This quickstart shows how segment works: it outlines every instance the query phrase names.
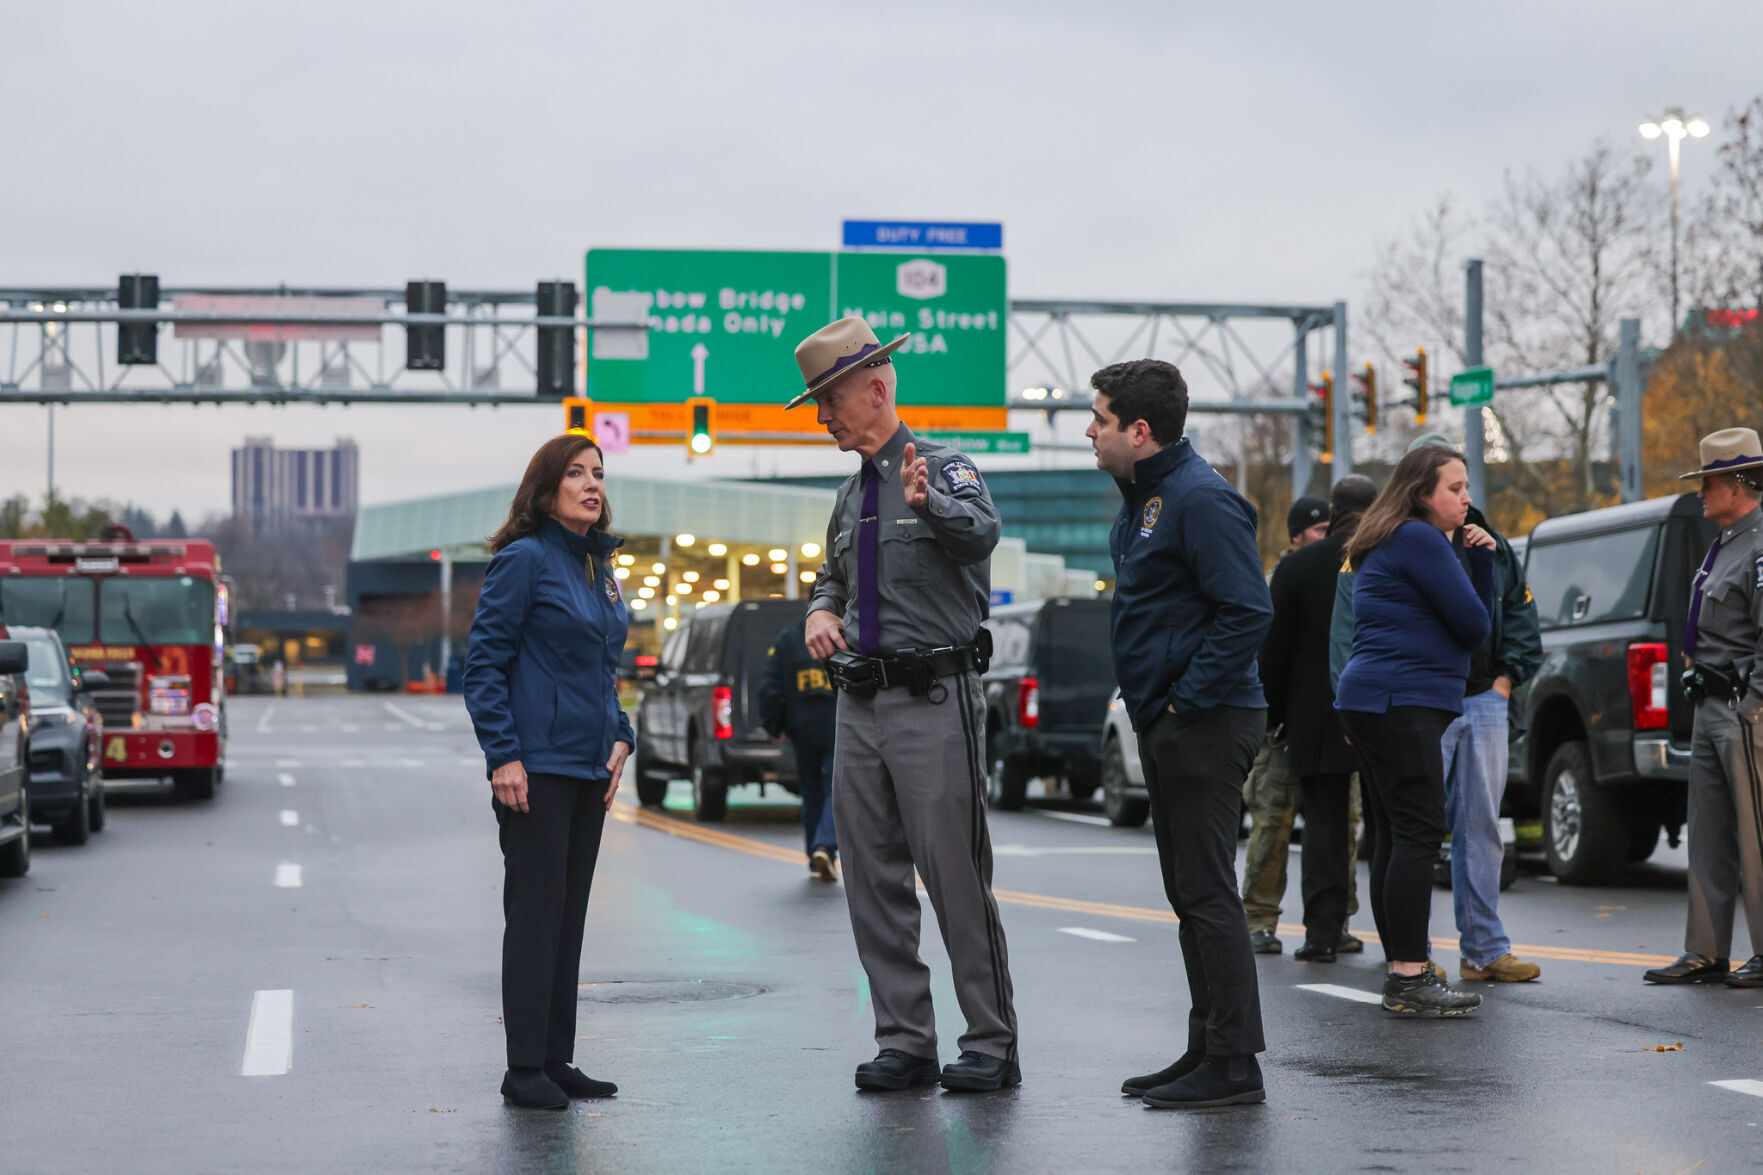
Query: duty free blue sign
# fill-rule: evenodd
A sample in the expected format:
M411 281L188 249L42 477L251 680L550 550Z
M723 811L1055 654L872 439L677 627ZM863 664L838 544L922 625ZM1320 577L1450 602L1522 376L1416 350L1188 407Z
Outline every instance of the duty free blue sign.
M1002 223L868 221L847 219L843 224L844 232L843 245L847 248L886 248L919 251L937 249L1002 250Z

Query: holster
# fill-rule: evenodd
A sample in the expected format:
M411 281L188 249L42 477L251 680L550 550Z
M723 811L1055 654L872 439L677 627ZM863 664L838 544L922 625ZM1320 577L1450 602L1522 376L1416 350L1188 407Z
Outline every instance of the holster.
M1702 664L1695 664L1681 674L1681 680L1686 696L1693 705L1698 705L1704 700L1724 701L1731 705L1748 690L1748 679L1733 671Z

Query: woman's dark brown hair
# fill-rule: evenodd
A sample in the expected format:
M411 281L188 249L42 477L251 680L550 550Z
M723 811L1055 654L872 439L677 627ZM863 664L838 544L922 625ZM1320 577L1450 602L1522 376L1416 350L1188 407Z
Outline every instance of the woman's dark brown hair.
M510 506L508 518L501 528L487 540L493 554L519 539L537 532L553 509L557 489L569 467L584 450L592 449L603 463L603 454L594 440L581 434L561 434L544 443L531 458ZM600 515L591 528L604 531L610 529L612 516L608 500L602 491Z
M1440 468L1452 461L1467 463L1464 454L1442 445L1428 444L1407 453L1396 466L1384 488L1365 513L1347 544L1348 568L1356 571L1369 553L1391 537L1401 524L1410 520L1427 520L1424 502L1437 488Z

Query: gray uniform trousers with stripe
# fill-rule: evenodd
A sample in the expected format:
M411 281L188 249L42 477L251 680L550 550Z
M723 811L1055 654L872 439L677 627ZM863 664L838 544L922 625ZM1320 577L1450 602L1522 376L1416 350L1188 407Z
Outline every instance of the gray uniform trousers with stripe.
M1723 700L1707 699L1696 707L1688 788L1689 907L1685 943L1688 952L1719 958L1730 958L1735 908L1742 895L1753 954L1763 954L1763 746L1763 726L1747 722Z
M1004 933L991 889L992 856L985 814L983 694L975 673L939 679L947 694L940 703L895 687L865 699L839 694L833 792L847 900L858 954L869 981L877 1045L926 1058L938 1055L929 970L919 956L921 909L914 882L915 867L930 898L952 966L955 992L967 1025L959 1047L1016 1062L1017 1032Z

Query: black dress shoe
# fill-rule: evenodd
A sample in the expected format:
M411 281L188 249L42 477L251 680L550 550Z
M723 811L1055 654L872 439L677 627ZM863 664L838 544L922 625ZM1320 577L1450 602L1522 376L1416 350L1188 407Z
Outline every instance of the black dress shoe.
M1016 1063L971 1050L963 1051L959 1059L944 1067L940 1076L944 1089L956 1091L993 1091L1021 1084L1020 1068Z
M1208 1057L1189 1074L1173 1082L1151 1089L1141 1099L1147 1107L1157 1109L1198 1109L1265 1102L1265 1092L1261 1073L1254 1056Z
M854 1077L858 1089L893 1091L917 1086L934 1085L941 1079L937 1059L917 1057L897 1049L887 1048L880 1051L876 1058L857 1067Z
M578 1069L567 1065L556 1065L546 1067L545 1075L557 1085L569 1098L605 1098L615 1096L618 1088L614 1083L589 1078Z
M1735 987L1763 987L1763 954L1755 955L1746 963L1735 971L1729 972L1722 978L1727 985Z
M1198 1068L1205 1058L1203 1052L1191 1050L1169 1066L1157 1072L1127 1079L1121 1086L1121 1093L1135 1097L1141 1096L1149 1090L1177 1080Z
M1250 942L1253 953L1260 954L1280 954L1283 948L1280 940L1274 931L1266 929L1260 929L1250 932Z
M1723 958L1718 959L1687 952L1671 965L1646 971L1643 977L1646 982L1667 985L1686 984L1700 982L1720 982L1729 972L1731 960Z
M1333 963L1337 961L1337 949L1332 946L1325 946L1308 941L1294 952L1294 959L1302 962Z
M525 1108L561 1110L567 1107L569 1099L562 1089L541 1070L534 1068L511 1068L506 1071L501 1091L506 1103Z
M1338 953L1363 953L1365 948L1363 941L1350 933L1343 933L1339 941L1337 948Z

